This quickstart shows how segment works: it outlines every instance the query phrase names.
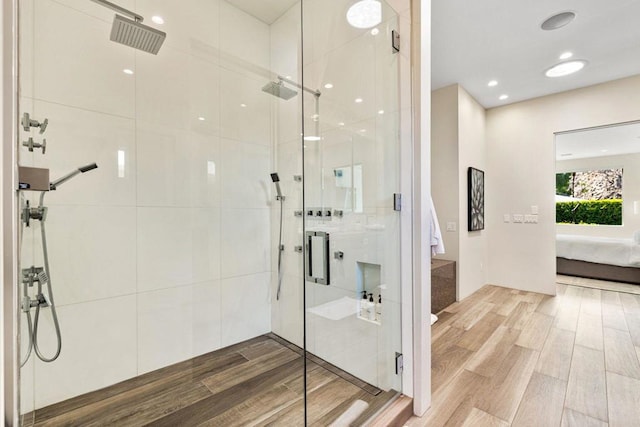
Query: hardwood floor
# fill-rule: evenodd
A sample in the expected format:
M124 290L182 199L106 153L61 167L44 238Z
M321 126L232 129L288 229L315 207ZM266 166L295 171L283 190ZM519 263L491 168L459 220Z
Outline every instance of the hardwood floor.
M140 376L109 387L40 409L24 418L23 425L48 426L266 426L304 426L303 375L302 350L274 335L269 334ZM360 425L370 418L396 395L395 391L384 392L313 356L307 356L308 426L328 425L337 420Z
M449 306L439 314L439 321L432 326L432 407L423 418L413 417L407 422L408 426L628 426L640 426L640 295L558 283L558 296L552 297L494 286L485 286L467 299Z

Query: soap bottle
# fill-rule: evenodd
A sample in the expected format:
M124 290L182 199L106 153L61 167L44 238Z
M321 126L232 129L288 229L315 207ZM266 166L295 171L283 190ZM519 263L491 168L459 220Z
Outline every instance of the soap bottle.
M369 293L369 297L367 309L367 318L370 320L375 321L376 314L375 311L375 303L373 297L373 293Z
M360 300L360 304L359 317L366 318L367 316L367 305L369 304L367 300L367 294L366 290L362 290L362 299Z
M378 300L375 306L375 320L379 322L381 321L381 319L382 303L381 294L378 295Z

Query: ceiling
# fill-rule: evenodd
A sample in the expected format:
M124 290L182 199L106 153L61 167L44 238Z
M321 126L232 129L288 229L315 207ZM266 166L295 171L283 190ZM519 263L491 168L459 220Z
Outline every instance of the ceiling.
M611 156L635 153L640 153L640 122L629 123L611 126L589 129L558 134L555 139L556 145L556 160L560 161L594 157Z
M432 86L434 90L456 83L461 84L485 109L640 74L640 0L432 0ZM270 25L300 0L226 0L231 4ZM587 66L576 74L552 79L543 75L547 69L560 62L559 55L567 51L573 52L573 59L588 60ZM543 31L539 25L549 17L563 11L573 11L576 15L575 20L566 26L553 31ZM500 84L488 88L487 83L495 78ZM498 100L503 93L509 96L507 100Z
M227 0L227 2L260 20L270 25L274 22L290 8L301 0Z
M483 0L479 1L459 0L432 0L432 90L458 83L486 108L489 108L630 76L640 74L640 0ZM583 70L573 75L551 79L543 74L548 68L560 62L559 55L566 51L574 52L573 59L585 59L589 63ZM575 20L565 27L552 31L541 31L540 24L549 17L563 11L572 11L577 14ZM487 83L494 78L500 84L488 88ZM508 94L510 98L502 101L498 99L501 94Z

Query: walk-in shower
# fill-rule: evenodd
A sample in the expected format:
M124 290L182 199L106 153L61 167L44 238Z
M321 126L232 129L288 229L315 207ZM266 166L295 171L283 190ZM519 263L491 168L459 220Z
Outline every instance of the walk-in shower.
M42 191L39 198L39 205L35 208L30 208L27 201L22 211L22 224L29 228L31 219L40 221L42 251L44 267L31 266L22 270L22 281L23 289L21 309L26 315L28 332L28 346L25 357L21 362L21 367L26 364L33 351L42 362L54 362L59 356L62 349L62 335L55 303L49 263L49 254L47 244L46 229L45 225L47 217L48 208L44 206L44 198L47 192ZM56 349L53 355L49 357L44 354L38 342L41 308L50 308L56 336ZM78 168L49 184L50 191L54 191L61 185L76 176L94 169L98 167L95 162ZM37 282L37 292L33 300L29 295L29 291ZM35 308L35 313L32 321L31 308ZM43 292L43 288L46 284L46 296Z
M391 50L390 32L399 29L399 14L382 1L383 21L375 31L353 29L344 17L346 3L322 0L264 2L237 0L163 1L143 0L21 0L20 116L29 111L28 129L19 128L18 167L32 171L51 170L51 179L22 182L32 190L19 192L30 226L18 227L19 267L27 284L14 286L19 336L20 409L24 425L302 425L363 424L402 389L401 354L400 251L400 213L393 210L392 195L399 192L400 158L400 123L399 87L412 79L397 76L402 57ZM365 290L379 303L362 307L361 296ZM96 166L74 167L95 161L101 168L77 179ZM47 117L45 156L41 135Z

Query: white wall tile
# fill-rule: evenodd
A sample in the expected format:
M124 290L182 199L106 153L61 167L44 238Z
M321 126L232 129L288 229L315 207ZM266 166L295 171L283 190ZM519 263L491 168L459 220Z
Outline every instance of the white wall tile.
M55 302L59 305L65 305L136 293L136 207L59 206L51 206L46 221L47 240L52 283L54 287ZM37 252L40 248L41 240L36 238ZM38 253L39 266L43 257Z
M270 312L271 308L270 297L270 273L262 273L221 280L221 308L222 346L226 346L252 338L271 331L271 317Z
M139 373L147 372L220 348L220 282L212 281L189 286L142 293L138 295L138 330L139 352L138 357Z
M269 46L269 26L248 14L232 6L225 1L220 1L220 20L219 24L220 38L220 49L223 55L232 57L239 61L243 61L261 68L264 70L269 70L270 55Z
M96 162L99 168L77 176L46 196L46 203L53 205L74 205L81 204L123 206L134 206L136 191L136 171L135 124L133 120L42 101L34 101L32 116L40 120L49 119L49 123L43 136L36 132L30 132L35 142L40 142L45 137L47 141L46 155L42 155L40 151L34 153L34 163L36 167L49 168L51 181L66 175L79 167ZM119 167L119 150L124 154L124 170ZM27 148L22 146L21 151L26 152Z
M138 204L144 206L219 207L221 182L220 173L220 144L217 136L153 125L139 121L137 129L138 163Z
M221 213L221 249L220 262L222 278L230 278L236 276L266 272L270 271L270 218L268 209L230 209L222 208Z
M221 160L219 169L221 174L222 184L222 195L221 204L227 208L266 208L275 198L275 189L269 173L273 172L270 168L270 150L268 146L240 142L235 140L223 139L221 143Z
M136 84L135 90L136 102L136 119L142 121L171 128L182 129L187 129L191 118L190 103L190 92L189 71L191 58L188 54L165 45L157 55L149 55L144 53L136 53L136 60L135 76Z
M134 76L124 74L122 70L126 68L134 69L134 49L110 41L109 37L111 28L110 24L50 0L38 0L35 7L34 66L34 97L48 101L126 117L133 117L135 104L134 93Z
M168 46L188 52L194 41L199 42L218 49L219 41L219 31L217 27L220 17L219 0L190 0L187 4L173 0L136 0L137 11L145 17L145 23L167 33L167 37L164 44ZM163 25L154 24L151 18L156 15L163 17L165 22Z
M55 362L50 363L36 362L36 407L42 407L75 396L105 387L132 377L136 375L136 296L126 296L84 303L58 307L58 311L63 343L61 355ZM55 334L53 329L49 309L42 314L39 334L42 349L46 356L55 352Z
M226 138L263 145L269 147L271 143L271 119L270 108L273 96L262 91L262 87L269 82L268 76L263 78L250 78L233 71L222 69L221 74L220 99L220 123L222 136Z
M186 285L219 278L220 237L218 209L156 208L148 208L138 207L137 212L137 226L138 292Z

